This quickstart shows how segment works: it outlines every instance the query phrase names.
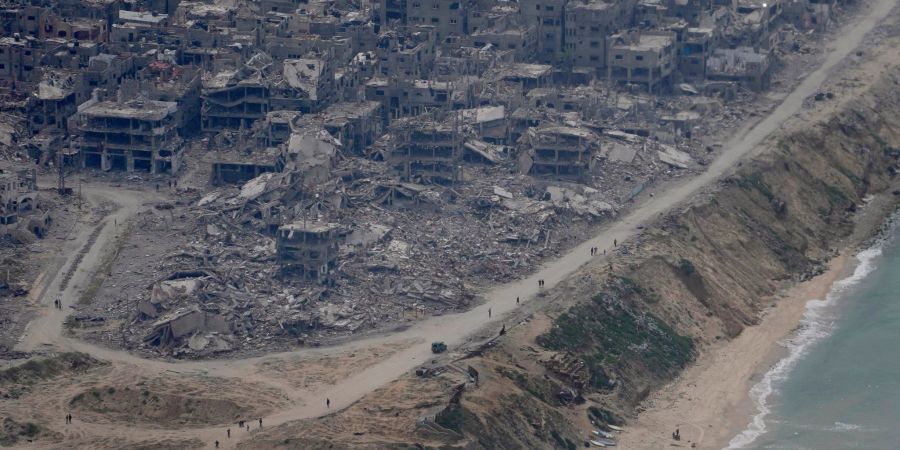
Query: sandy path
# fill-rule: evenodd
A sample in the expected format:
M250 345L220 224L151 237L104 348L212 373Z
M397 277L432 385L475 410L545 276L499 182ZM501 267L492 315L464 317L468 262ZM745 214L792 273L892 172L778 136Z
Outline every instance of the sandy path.
M47 349L83 351L101 359L132 365L142 371L194 372L213 373L218 376L248 377L253 381L267 382L254 368L259 361L291 355L327 354L403 340L416 343L380 362L364 369L331 386L293 394L294 404L264 419L266 425L271 426L294 420L315 417L350 405L364 396L431 359L430 341L445 340L451 347L463 344L469 336L491 329L499 329L502 319L516 308L515 297L521 297L526 302L535 301L539 292L537 280L544 279L548 290L586 265L604 259L590 256L590 247L611 250L613 241L623 242L639 233L637 227L678 206L721 177L730 173L740 160L761 150L764 139L780 128L785 121L799 111L805 98L815 93L834 67L850 53L894 4L897 0L877 0L872 13L847 25L820 68L811 74L764 119L734 136L725 146L721 155L700 175L671 185L654 197L644 196L631 212L557 260L549 262L525 279L498 286L485 293L483 304L466 312L427 319L403 332L388 336L379 336L325 349L307 349L241 360L210 361L174 363L143 359L123 351L114 350L63 337L60 331L68 310L52 311L52 300L61 295L66 298L77 298L76 286L84 286L102 257L102 249L111 242L117 232L114 222L123 223L141 209L147 194L107 187L87 187L84 192L95 201L102 198L121 204L121 208L101 222L101 232L76 271L67 288L61 290L58 274L39 299L49 309L31 323L17 348L22 350ZM221 438L222 426L201 429L177 430L164 434L168 437L197 437L206 442ZM147 433L137 428L105 425L95 430L102 435L163 438L160 432ZM74 243L84 246L92 230L80 230ZM73 252L60 274L65 273L77 252ZM223 442L225 448L235 445L237 438ZM326 397L332 400L331 411L324 407ZM488 318L489 308L494 313Z

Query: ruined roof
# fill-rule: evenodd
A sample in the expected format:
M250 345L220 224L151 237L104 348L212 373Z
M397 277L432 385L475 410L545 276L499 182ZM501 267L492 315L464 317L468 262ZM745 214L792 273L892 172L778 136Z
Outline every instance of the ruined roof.
M298 221L290 224L286 224L279 227L279 232L295 232L322 233L326 233L340 229L340 225L335 223L311 222ZM290 234L287 238L291 238Z
M577 1L569 1L566 7L567 10L572 9L576 9L598 11L603 11L607 10L611 8L612 4L606 2L601 0L579 0Z
M633 33L613 35L613 39L612 48L623 49L627 49L633 51L659 51L668 46L671 46L674 42L674 37L669 35L638 33Z
M552 65L519 63L513 63L511 64L505 64L496 69L496 73L501 78L536 78L547 75L552 71Z
M597 137L593 132L585 128L559 125L547 125L549 126L544 126L534 129L534 133L541 135L562 135L588 139L596 139Z
M714 74L730 74L735 75L753 73L764 70L768 62L769 55L765 53L760 53L749 47L739 47L735 49L717 49L707 58L707 67L710 72Z
M44 74L42 81L38 85L36 95L39 99L46 100L58 100L64 98L71 93L76 80L75 74L71 73L64 73L57 71L49 71Z
M291 159L295 161L298 169L303 170L318 166L326 166L330 165L337 152L337 140L323 129L307 129L292 133L287 145L287 151L291 155Z
M291 123L297 117L301 115L301 113L296 111L289 111L280 110L276 111L272 111L268 112L266 116L266 120L271 123Z
M466 122L475 123L484 123L497 120L501 120L505 118L505 107L501 105L499 106L487 106L459 111L460 118Z
M178 104L175 102L168 102L149 100L133 100L123 103L108 101L95 103L81 110L81 114L88 116L101 117L126 118L133 118L143 120L162 120L167 116L176 112Z
M325 76L325 61L319 59L307 58L302 59L288 59L283 61L283 76L288 85L307 94L311 100L318 100L318 93L317 91L319 79Z
M119 13L119 18L124 21L151 24L159 24L168 18L168 14L162 14L147 12L143 12L120 10Z
M375 101L363 101L359 102L344 102L332 104L323 113L329 118L337 118L341 117L346 118L357 118L369 116L380 107L382 103Z

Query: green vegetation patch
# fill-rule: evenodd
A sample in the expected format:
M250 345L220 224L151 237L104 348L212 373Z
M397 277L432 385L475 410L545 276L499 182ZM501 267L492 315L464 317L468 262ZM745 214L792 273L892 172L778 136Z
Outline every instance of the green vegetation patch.
M3 418L0 424L0 446L9 447L17 444L24 440L29 441L37 437L43 430L39 425L29 422L20 423L8 418Z
M694 342L688 337L680 335L664 322L651 314L637 311L630 304L635 304L635 298L645 291L631 279L618 279L610 283L604 291L593 297L592 301L574 306L556 319L551 330L537 338L538 344L550 350L571 352L582 356L591 370L592 385L597 388L610 387L612 383L605 369L610 369L615 373L618 367L644 365L656 378L674 375L690 361L694 352Z
M21 365L8 369L0 371L0 386L8 384L31 384L55 377L63 373L84 372L92 368L106 364L84 353L74 352L70 353L62 353L49 358L29 361Z

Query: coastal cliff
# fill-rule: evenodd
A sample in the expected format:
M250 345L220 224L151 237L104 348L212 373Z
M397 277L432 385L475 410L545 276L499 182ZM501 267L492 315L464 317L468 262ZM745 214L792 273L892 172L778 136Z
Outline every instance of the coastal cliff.
M541 400L548 410L564 409L569 420L566 426L543 433L534 430L522 445L573 448L570 443L580 446L591 422L621 424L634 416L636 407L648 394L674 378L697 354L716 341L732 339L757 322L763 309L778 300L774 295L792 284L820 274L854 229L854 217L870 195L885 194L900 167L900 74L890 70L864 94L847 101L822 120L795 128L770 141L765 151L719 183L719 188L655 223L641 238L624 246L608 266L589 269L589 279L570 283L572 288L557 295L576 299L575 304L554 313L549 328L538 333L532 351L515 350L510 344L481 363L504 375L503 366L521 366L515 377L497 377L495 382L516 385L505 389ZM491 447L501 427L482 428L511 415L521 414L520 400L513 395L496 397L491 408L484 408L487 399L474 392L460 402L463 410L471 401L482 413L472 418L468 434L465 422L460 431L478 447ZM532 385L552 385L550 400L533 394ZM568 389L581 397L559 396ZM579 429L570 435L567 428Z
M491 345L472 352L430 377L404 377L339 413L319 419L296 422L258 435L243 448L583 448L587 431L601 424L624 425L634 418L642 400L675 377L709 347L734 338L759 321L763 310L779 300L776 293L821 273L854 231L856 216L873 194L899 198L891 193L900 154L900 72L894 67L882 70L877 81L846 91L854 93L820 107L764 143L765 150L687 205L652 223L637 240L620 244L608 262L592 264L540 300L546 307L521 321ZM479 373L477 386L464 387L467 366Z

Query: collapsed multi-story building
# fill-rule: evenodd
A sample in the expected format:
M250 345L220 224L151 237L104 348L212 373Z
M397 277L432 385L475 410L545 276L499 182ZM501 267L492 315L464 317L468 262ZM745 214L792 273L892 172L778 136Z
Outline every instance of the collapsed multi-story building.
M33 170L15 173L0 171L0 224L7 225L13 224L17 222L19 213L23 213L31 210L37 207L38 197L35 174Z
M589 174L594 164L594 155L599 149L599 139L593 132L585 128L567 126L549 125L530 129L520 140L521 146L519 165L522 172L540 176L545 175L557 177L568 177L583 178Z
M681 77L681 79L689 81L705 81L707 73L707 60L715 44L714 30L710 28L688 28L683 40L680 45L682 49L678 53L678 66Z
M758 91L767 88L770 82L771 72L771 59L770 52L763 50L757 50L747 47L739 47L735 49L716 49L707 59L706 75L711 80L736 82Z
M449 184L459 180L463 150L463 144L459 129L454 120L449 123L416 119L401 120L391 126L398 142L388 155L388 162L396 174L403 180L412 180L424 182Z
M339 232L341 226L331 223L298 221L278 228L276 235L276 246L277 260L283 274L290 275L295 275L303 279L324 283L332 279L332 273L337 265Z
M179 170L183 141L177 134L177 103L148 100L132 100L125 102L102 101L92 104L79 110L77 128L79 135L76 141L84 167L97 168L105 171L114 170L146 172L156 174L174 174Z
M260 71L245 66L239 70L231 71L223 71L210 78L203 80L202 90L201 129L205 132L216 132L229 129L250 129L255 121L266 116L270 107L269 87Z
M44 236L48 226L52 223L52 218L49 213L42 210L37 186L36 173L34 169L25 169L16 171L8 171L0 170L0 237L11 233L15 230L26 230L36 237L40 238Z

